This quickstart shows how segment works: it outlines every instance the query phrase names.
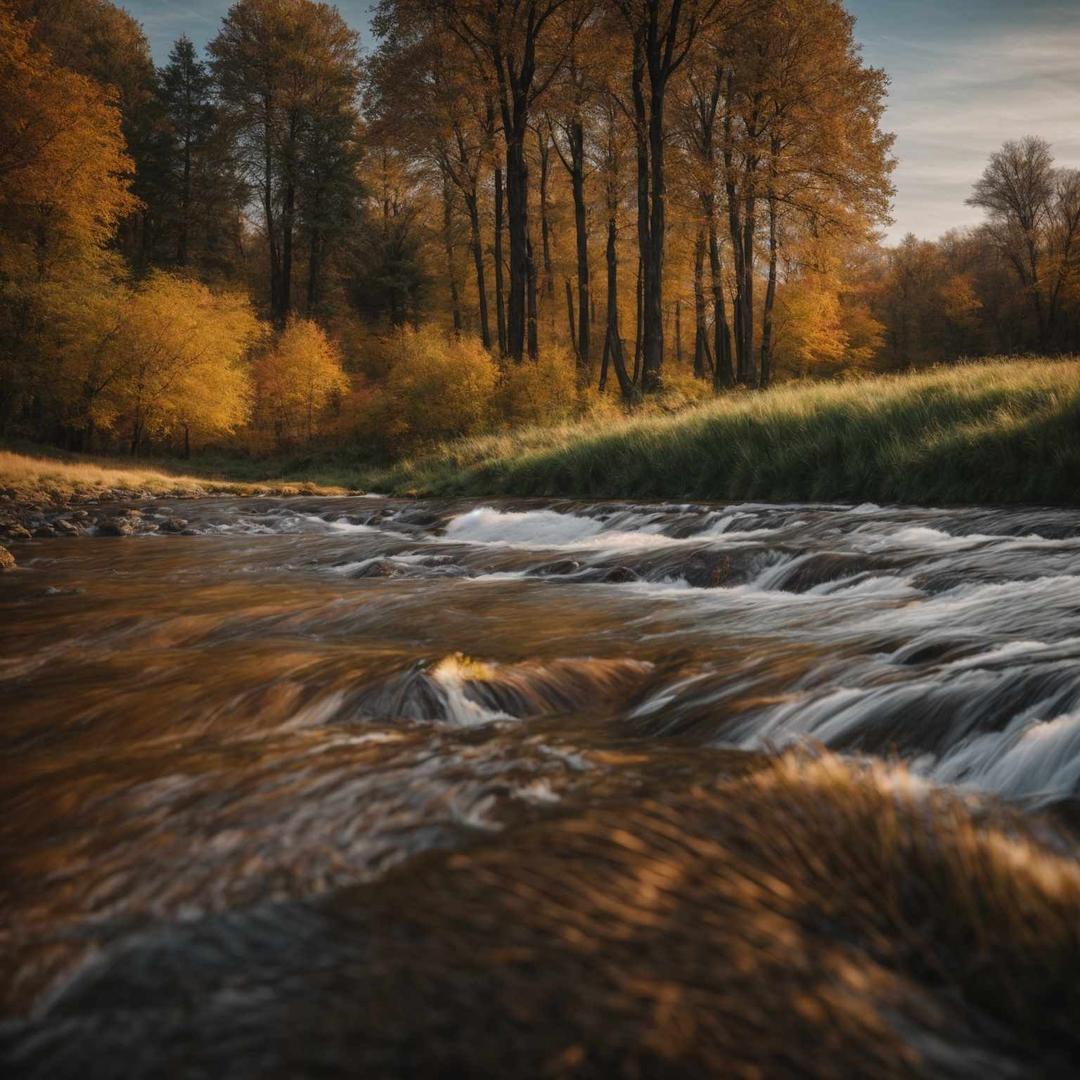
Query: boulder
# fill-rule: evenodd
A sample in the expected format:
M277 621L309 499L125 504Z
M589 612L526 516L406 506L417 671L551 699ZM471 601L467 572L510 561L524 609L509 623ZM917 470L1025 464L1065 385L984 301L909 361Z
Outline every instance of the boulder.
M116 517L99 521L97 528L98 535L111 536L129 536L133 534L135 530L133 524L128 520L122 517Z
M7 548L0 546L0 573L10 571L16 569L16 562L14 557Z

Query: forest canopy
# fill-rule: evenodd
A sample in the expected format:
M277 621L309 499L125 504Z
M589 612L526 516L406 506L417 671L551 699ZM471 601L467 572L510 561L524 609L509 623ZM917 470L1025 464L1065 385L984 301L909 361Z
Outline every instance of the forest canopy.
M258 454L323 443L387 457L459 435L629 409L672 409L713 394L751 392L777 382L912 368L988 353L1063 352L1080 349L1080 172L1057 165L1050 145L1034 136L1005 144L972 181L970 202L986 214L982 226L883 246L892 200L893 136L882 128L889 78L862 60L853 17L838 0L381 0L367 47L332 5L311 0L236 0L204 52L182 37L157 68L140 25L110 0L0 0L0 434L52 441L70 448L183 451L213 444Z

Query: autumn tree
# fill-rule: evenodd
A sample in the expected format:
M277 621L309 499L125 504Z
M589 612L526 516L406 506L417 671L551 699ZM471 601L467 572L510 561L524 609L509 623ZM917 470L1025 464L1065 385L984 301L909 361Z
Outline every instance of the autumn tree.
M148 41L138 20L112 0L15 0L16 11L33 22L35 40L50 49L56 63L90 78L110 91L121 112L121 125L127 151L133 163L131 186L142 206L124 220L117 239L124 252L138 264L147 259L153 238L149 181L153 170L154 137L157 115L154 93L155 71Z
M603 46L597 31L597 3L593 0L572 0L563 11L563 26L566 42L566 55L560 80L553 88L553 103L548 109L554 146L570 180L573 204L577 287L577 315L576 334L571 319L571 329L579 366L588 370L591 360L591 306L589 240L585 184L591 168L587 153L586 130L590 127L597 105L598 68L603 64L599 53ZM548 240L545 234L545 260Z
M648 394L661 388L664 351L663 305L663 277L667 218L665 153L668 135L666 112L671 81L720 9L720 0L615 0L615 7L621 17L632 58L630 92L637 147L637 224L641 278L641 305L642 391Z
M0 5L0 138L0 320L6 345L0 359L0 427L48 387L41 343L47 327L49 298L104 260L104 249L120 223L138 205L129 190L130 159L125 153L120 114L110 93L92 80L57 65L49 51L32 43L29 24L16 19L10 6Z
M494 4L484 0L429 0L442 15L447 26L471 52L487 75L501 122L506 164L505 181L509 243L509 291L506 320L506 353L520 362L527 350L534 358L537 350L535 275L529 233L530 172L526 141L536 105L558 71L560 58L554 32L557 26L554 16L568 0L499 0Z
M118 373L110 385L107 399L119 421L128 427L130 452L137 455L147 439L181 436L185 454L189 454L193 437L210 437L231 433L247 418L249 407L249 376L245 361L262 330L246 297L236 292L216 293L201 284L157 272L126 297L113 350L118 357Z
M864 66L853 34L854 19L837 0L769 0L740 25L730 42L724 89L723 150L724 180L735 283L733 320L737 377L746 384L764 386L770 381L773 312L784 236L806 230L846 241L871 235L876 226L886 220L893 190L890 181L892 136L880 131L887 80L882 71ZM763 238L768 255L766 290L761 310L760 351L755 355L757 308L754 295L758 246Z
M317 324L310 320L294 318L279 335L273 345L259 361L256 370L256 388L258 409L264 421L271 426L279 446L300 440L312 441L320 421L335 398L349 391L349 381L343 370L340 351Z

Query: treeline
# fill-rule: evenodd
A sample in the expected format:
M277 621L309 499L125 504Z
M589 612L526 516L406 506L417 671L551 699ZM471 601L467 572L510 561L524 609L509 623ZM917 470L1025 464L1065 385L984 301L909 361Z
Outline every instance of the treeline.
M861 368L914 366L983 351L1057 351L1079 347L1077 278L1080 184L1036 139L1005 147L971 196L988 214L985 228L883 250L878 241L891 204L892 137L880 129L888 79L861 61L852 19L838 0L386 0L376 10L377 47L367 55L334 7L311 0L238 0L202 54L184 37L157 70L138 23L108 0L0 0L0 335L0 434L25 434L80 448L182 448L226 441L258 452L328 438L391 454L437 438L654 402L665 409L719 391Z

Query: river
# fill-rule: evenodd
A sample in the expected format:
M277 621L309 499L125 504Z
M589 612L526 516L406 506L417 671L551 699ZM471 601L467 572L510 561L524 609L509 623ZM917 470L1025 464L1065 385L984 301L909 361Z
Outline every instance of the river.
M670 1049L628 1050L622 1027L642 1028L630 1005L571 989L614 962L606 946L580 970L569 963L569 926L615 865L584 834L662 835L635 814L715 839L719 825L685 824L725 785L744 783L749 807L777 759L812 776L827 802L829 769L884 791L900 776L911 810L928 791L1023 836L1068 879L1080 785L1080 511L1059 509L923 509L825 505L696 505L514 501L408 501L371 497L215 500L141 504L144 523L185 518L183 534L66 538L15 545L20 569L0 581L0 699L3 703L0 827L4 857L5 1054L30 1075L158 1075L181 1064L195 1075L346 1074L380 1032L397 1032L370 1060L370 1074L501 1073L680 1075L726 1061L733 1073L815 1071L833 1028L860 1050L847 1071L1026 1074L1023 1036L988 1034L993 1005L956 1007L898 961L880 962L902 991L867 984L859 993L893 1002L857 1022L823 989L810 997L845 1020L799 1020L804 1057L755 1057L754 1022L713 1052L692 995L710 976L685 974L710 933L704 911L685 960L670 933L637 985ZM681 895L670 861L630 872L637 890ZM638 899L605 900L592 914L617 927L644 919ZM526 934L533 912L561 888L558 915ZM449 980L493 939L500 945L467 980ZM451 929L467 944L447 958L415 942L448 941ZM342 1020L342 1001L361 994L366 1021ZM383 993L357 989L358 970L381 971ZM806 996L773 983L777 1008ZM1075 994L1058 1018L1063 1032L1077 1019ZM649 949L628 931L613 938L645 956ZM547 862L572 850L575 859L544 876ZM532 888L525 915L505 907ZM761 970L739 1000L762 993ZM602 1050L579 1027L607 1032ZM427 1019L402 1019L409 1000Z

